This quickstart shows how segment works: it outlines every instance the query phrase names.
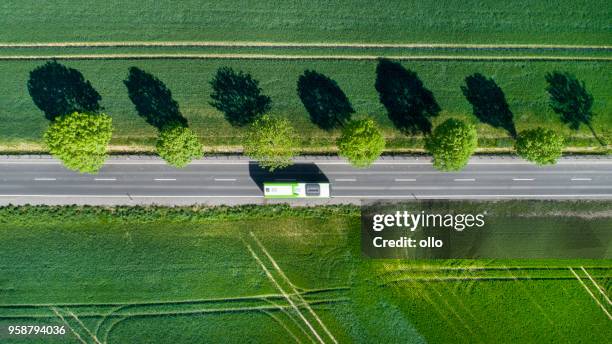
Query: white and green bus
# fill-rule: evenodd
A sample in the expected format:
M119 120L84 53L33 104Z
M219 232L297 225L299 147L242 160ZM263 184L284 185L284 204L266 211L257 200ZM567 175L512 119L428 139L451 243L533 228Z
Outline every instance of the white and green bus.
M330 198L330 183L311 183L289 182L267 182L263 184L264 188L264 197L267 198Z

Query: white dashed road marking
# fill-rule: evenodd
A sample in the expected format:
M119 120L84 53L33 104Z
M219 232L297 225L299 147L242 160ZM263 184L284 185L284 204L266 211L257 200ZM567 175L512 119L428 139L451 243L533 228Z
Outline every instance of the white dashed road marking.
M356 179L352 178L338 178L334 180L337 182L356 182Z
M156 178L153 180L158 181L176 181L176 179L172 178Z
M57 179L55 178L34 178L35 181L54 181Z
M455 179L453 180L457 182L468 181L475 181L475 179L473 178L458 178L460 179Z
M416 181L416 179L408 178L397 178L396 177L395 182L412 182Z
M571 178L571 181L590 181L593 179L589 178Z
M536 179L532 178L513 178L513 181L533 181Z
M238 179L232 178L214 178L215 181L235 181Z
M98 181L116 181L116 178L96 178L93 180Z

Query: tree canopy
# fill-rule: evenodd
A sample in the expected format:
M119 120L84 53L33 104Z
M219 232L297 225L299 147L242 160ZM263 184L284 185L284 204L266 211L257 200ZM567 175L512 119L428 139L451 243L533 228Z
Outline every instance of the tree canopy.
M385 147L385 140L380 130L376 125L374 121L370 119L364 119L360 120L354 120L348 123L343 130L341 136L336 140L340 155L348 159L353 166L360 167L366 167L371 165L382 153Z
M474 126L456 119L451 118L446 120L435 128L431 136L426 139L425 147L433 155L433 164L436 169L444 171L457 171L462 169L467 163L477 146L477 132Z
M78 171L82 173L95 173L102 167L107 156L107 148L112 135L112 120L108 115L102 114L91 114L76 112L56 118L44 134L44 140L51 154L61 160L67 168Z
M562 155L562 151L564 147L564 138L560 135L557 134L552 130L539 127L537 128L523 131L519 134L515 143L515 148L518 154L525 159L534 162L539 165L555 164L558 158Z
M82 112L95 113L102 109L99 103L101 99L100 95L78 70L67 67L55 61L50 61L43 65L36 68L30 72L30 77L27 84L28 90L36 106L44 112L47 119L53 121L56 117L77 112Z
M307 69L299 78L297 84L297 89L299 97L307 110L313 123L325 130L329 130L343 126L349 120L354 112L354 110L346 95L335 81L324 75Z
M289 166L293 163L292 158L296 150L296 133L287 119L271 116L266 114L257 119L249 128L245 135L243 144L245 156L246 155L258 161L260 166L271 171Z
M244 126L250 124L259 116L270 110L271 106L271 98L263 94L258 81L252 78L250 74L240 71L236 72L231 67L223 67L218 69L216 74L210 83L213 90L211 97L214 100L209 104L222 112L229 123L234 126Z
M197 135L190 129L178 123L169 124L160 131L156 145L157 152L169 165L180 168L186 166L194 159L201 158L203 154L202 151L202 146L198 139Z

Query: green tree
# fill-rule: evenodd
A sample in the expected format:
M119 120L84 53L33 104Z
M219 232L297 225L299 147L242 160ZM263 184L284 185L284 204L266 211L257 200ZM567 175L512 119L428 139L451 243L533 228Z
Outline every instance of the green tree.
M293 163L292 158L296 150L296 132L291 126L288 120L284 118L273 117L266 114L257 119L249 128L245 135L243 144L244 150L244 154L258 161L261 167L265 168L271 171L289 166Z
M457 171L462 169L467 163L477 146L477 132L474 126L456 119L450 118L435 128L431 136L426 139L425 147L433 155L433 164L436 169L444 171Z
M341 156L347 158L352 165L358 167L369 167L381 154L385 147L385 140L380 130L376 125L374 121L370 119L350 121L343 130L341 135L337 140L337 145Z
M519 134L515 143L515 148L518 154L525 159L534 162L539 165L551 164L555 164L558 158L562 155L562 151L564 147L564 140L562 136L557 134L552 130L539 127L537 128L523 131Z
M178 123L174 123L166 126L160 131L156 146L157 152L169 165L180 168L184 167L194 159L202 157L202 147L195 133L190 129Z
M107 150L112 134L112 120L108 115L102 114L93 114L74 112L75 113L57 117L44 134L44 140L51 154L61 160L67 168L78 171L82 173L96 173L102 167L107 156Z

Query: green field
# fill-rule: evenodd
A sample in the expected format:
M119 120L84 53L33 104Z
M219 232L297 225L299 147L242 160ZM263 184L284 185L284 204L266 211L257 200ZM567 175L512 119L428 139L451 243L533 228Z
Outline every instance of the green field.
M14 323L69 324L84 342L132 343L255 342L317 342L316 335L331 344L331 335L339 342L431 343L454 342L605 342L612 334L608 318L568 268L572 267L583 282L597 294L581 265L609 295L612 289L612 265L609 260L453 261L430 261L366 260L359 253L359 213L356 207L289 208L285 206L247 207L236 208L56 208L42 207L0 208L0 327ZM81 342L70 331L66 337L46 340L50 343ZM28 343L28 339L2 339L2 343Z
M312 124L296 92L296 79L306 69L313 69L335 79L348 96L356 111L356 117L371 116L383 127L391 149L421 147L421 138L404 136L394 129L378 99L374 85L376 61L265 60L121 60L65 61L66 65L80 70L99 92L106 112L114 118L115 132L112 145L138 144L151 146L156 136L155 129L138 116L123 84L129 67L137 66L159 77L172 92L184 115L209 149L239 146L242 131L231 127L220 113L209 105L211 91L209 81L220 66L229 66L251 72L273 101L273 113L288 117L301 133L304 147L314 150L329 149L338 133L327 133ZM482 124L471 114L472 109L460 90L466 76L479 72L494 78L505 93L518 130L543 125L558 130L570 138L568 145L581 147L598 145L586 127L577 133L569 130L549 108L544 77L546 72L557 70L572 72L585 82L595 98L594 110L597 115L592 125L601 136L610 138L612 134L612 94L610 90L610 62L532 61L404 61L403 65L416 71L427 87L432 90L443 110L435 124L453 115L477 123L482 147L508 147L512 142L505 131ZM33 103L26 86L30 71L44 61L0 61L0 72L3 76L0 89L0 144L40 143L47 123L42 113Z
M400 134L391 124L374 88L376 56L414 59L402 63L408 68L415 70L428 88L432 90L443 110L434 124L452 116L478 123L460 89L465 77L477 72L493 78L505 93L518 130L543 125L567 135L569 147L585 150L600 146L588 130L570 131L547 106L544 74L554 70L569 71L585 82L595 98L594 111L597 115L593 125L599 136L612 143L611 44L610 15L612 8L608 1L564 1L549 4L534 0L519 3L484 0L463 2L453 1L386 1L375 6L366 1L266 1L254 3L245 1L109 1L94 6L63 0L44 2L9 0L1 4L0 30L0 95L0 152L26 152L45 151L40 141L47 122L31 100L26 87L29 72L48 58L72 58L64 64L82 71L102 96L102 104L113 118L116 127L112 151L151 152L156 132L137 116L122 82L130 66L137 66L159 77L173 93L184 115L201 138L208 151L236 151L240 149L242 131L231 127L219 112L209 105L210 87L208 83L219 66L230 66L252 73L273 101L273 112L289 118L301 134L303 152L333 152L336 132L326 133L312 124L296 93L296 79L306 69L313 69L335 79L352 102L357 117L372 116L383 127L390 151L422 149L422 138ZM509 148L513 142L505 131L479 123L480 144L481 148ZM90 47L44 46L52 42L140 44L135 46ZM381 46L376 44L415 44L443 44L439 47ZM177 42L219 43L215 46L176 46ZM246 42L247 46L223 46L229 42ZM332 44L332 46L302 46L306 43ZM269 43L286 44L282 46L256 46ZM254 55L256 59L242 60L236 58ZM167 56L150 59L141 58L160 54ZM358 60L337 60L340 55ZM464 44L484 44L489 46L473 47ZM530 45L518 48L507 44ZM201 57L184 59L189 54ZM83 55L90 55L91 60L83 60ZM143 42L160 46L142 46ZM26 46L38 42L43 46ZM20 47L9 44L27 44Z
M117 0L110 0L94 5L67 0L41 2L34 0L4 0L0 9L6 15L0 16L0 41L11 42L110 41L246 41L343 42L510 43L581 44L609 45L612 41L610 26L610 2L605 0L544 2L539 0L501 2L494 0L460 1L446 0L440 1L390 0L374 5L368 0L347 0L330 2L323 0L301 1L276 1L220 0L216 1L186 0L141 0L128 2Z

